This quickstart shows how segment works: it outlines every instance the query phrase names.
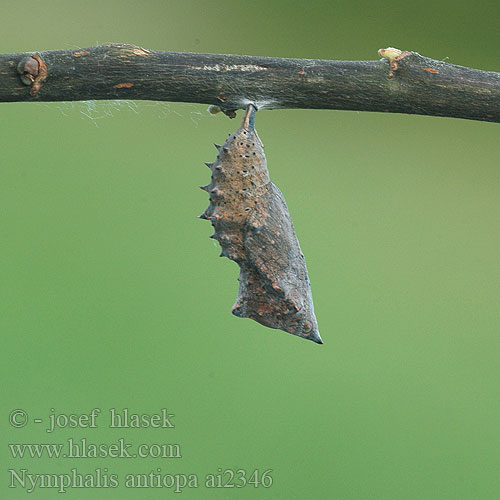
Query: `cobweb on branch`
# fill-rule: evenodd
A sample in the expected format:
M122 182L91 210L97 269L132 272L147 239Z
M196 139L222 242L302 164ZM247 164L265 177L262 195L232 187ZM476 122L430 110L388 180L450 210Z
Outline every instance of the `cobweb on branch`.
M204 106L185 103L177 103L173 104L165 102L155 101L111 100L89 100L87 101L66 101L55 103L38 103L41 105L58 109L62 116L67 117L73 117L77 114L80 114L82 119L98 128L101 121L108 119L112 119L123 113L127 113L142 114L147 113L159 120L175 117L183 119L189 118L197 127L202 120L213 116L204 110Z

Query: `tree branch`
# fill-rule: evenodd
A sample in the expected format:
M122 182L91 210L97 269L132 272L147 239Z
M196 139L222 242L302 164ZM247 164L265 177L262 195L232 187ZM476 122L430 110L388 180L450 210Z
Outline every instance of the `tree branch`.
M483 71L454 65L424 57L414 52L402 52L391 48L378 51L383 59L372 61L339 61L153 51L127 44L111 44L86 49L0 55L0 102L68 101L110 99L132 99L204 103L219 106L228 116L234 116L234 111L254 102L258 109L288 108L357 110L442 116L494 122L500 122L500 73Z

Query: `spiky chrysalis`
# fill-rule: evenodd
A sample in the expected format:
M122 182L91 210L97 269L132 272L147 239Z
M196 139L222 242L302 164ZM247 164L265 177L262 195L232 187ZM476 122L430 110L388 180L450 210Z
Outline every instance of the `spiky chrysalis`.
M250 104L245 113L241 127L227 139L223 146L216 145L218 152L216 162L207 163L212 172L211 183L201 188L209 193L210 205L200 217L211 221L215 231L211 237L219 242L222 250L221 255L235 261L240 268L238 297L232 309L233 315L250 318L268 327L282 330L317 343L322 343L315 316L309 279L304 258L297 239L286 203L280 191L270 180L262 143L254 127L255 107Z

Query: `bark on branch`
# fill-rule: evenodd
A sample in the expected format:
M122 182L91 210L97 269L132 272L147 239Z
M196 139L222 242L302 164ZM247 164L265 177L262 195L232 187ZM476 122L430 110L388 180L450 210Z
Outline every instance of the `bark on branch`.
M109 99L130 99L203 103L219 106L228 116L234 116L234 111L254 102L258 109L268 108L335 109L403 113L452 117L494 122L500 122L500 74L458 66L424 57L414 52L401 52L394 49L381 50L382 59L371 61L340 61L191 53L160 52L124 44L111 44L78 50L61 50L33 53L0 55L0 102L71 101Z

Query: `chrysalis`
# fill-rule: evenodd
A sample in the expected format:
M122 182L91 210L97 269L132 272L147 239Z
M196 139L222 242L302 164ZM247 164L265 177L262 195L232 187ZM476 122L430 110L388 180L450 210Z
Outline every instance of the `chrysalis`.
M280 191L270 180L262 144L254 126L255 106L249 105L243 118L242 126L226 140L223 146L215 145L219 152L215 163L207 163L212 172L211 183L201 188L210 194L210 205L200 217L211 221L215 231L211 237L219 242L222 250L221 255L233 260L240 266L239 293L232 310L235 316L250 318L268 327L282 330L317 343L322 343L315 316L309 280L304 258L295 233L286 203Z

